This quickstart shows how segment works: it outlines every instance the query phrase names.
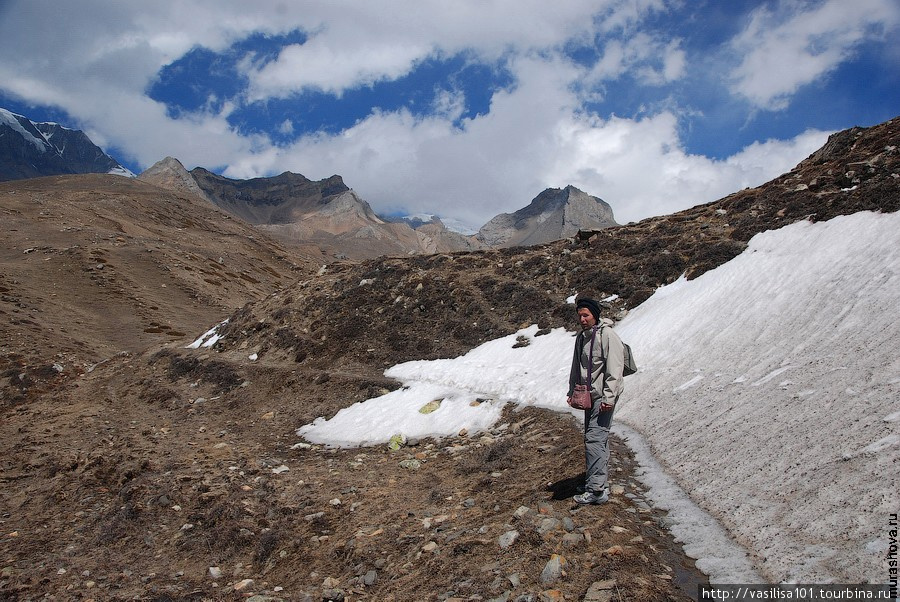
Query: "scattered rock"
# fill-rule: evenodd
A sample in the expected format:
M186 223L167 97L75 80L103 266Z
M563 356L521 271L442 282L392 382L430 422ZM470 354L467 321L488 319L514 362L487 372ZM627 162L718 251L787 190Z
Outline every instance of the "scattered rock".
M615 556L624 554L624 548L619 545L614 545L600 553L605 556Z
M512 530L506 532L498 537L498 545L503 549L507 549L513 545L519 537L520 533L516 530Z
M323 602L344 602L345 598L345 594L343 590L339 589L325 589L322 593L322 598Z
M545 585L553 583L560 579L564 572L567 562L564 556L556 554L553 554L542 571L540 577L540 582Z
M600 581L592 583L584 597L583 602L612 602L617 582L613 579L613 580Z
M538 533L543 536L559 528L561 524L560 520L554 517L547 517L541 520L537 528Z
M253 579L244 579L235 583L233 587L234 591L239 592L244 591L253 587L255 583Z
M585 540L583 534L571 533L566 533L563 537L562 542L564 547L571 548L579 546L583 544Z

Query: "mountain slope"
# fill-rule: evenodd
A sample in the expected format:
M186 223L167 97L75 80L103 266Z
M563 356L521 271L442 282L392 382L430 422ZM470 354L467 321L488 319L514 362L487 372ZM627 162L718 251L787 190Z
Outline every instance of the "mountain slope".
M226 211L258 227L288 245L303 245L307 251L316 246L326 257L348 259L369 259L384 255L395 256L474 250L492 247L538 244L572 236L580 230L605 228L615 224L611 209L606 203L571 186L561 189L548 189L535 198L529 206L515 213L497 216L482 228L476 237L450 231L440 220L383 219L337 175L315 183L302 175L289 172L273 177L236 180L223 177L198 167L188 174L176 159L167 158L141 174L140 178L171 189L193 191Z
M192 170L191 174L199 186L216 206L254 225L267 224L288 224L309 212L320 209L333 197L349 190L339 175L315 182L299 174L288 172L272 177L243 180L229 179L199 167Z
M300 246L309 252L311 248L318 248L328 259L366 259L384 255L399 256L470 249L481 246L469 237L453 234L438 222L416 229L404 222L389 222L378 216L366 202L346 186L339 175L315 183L301 175L287 172L275 177L246 180L233 180L219 176L201 168L195 168L191 174L206 196L217 206L255 225L286 245Z
M94 144L83 131L65 128L56 123L33 123L25 117L0 108L0 181L4 181L54 175L85 173L108 173L130 177L134 175Z
M86 174L14 181L0 184L0 213L3 223L0 250L0 363L2 370L22 369L24 374L57 362L65 367L65 375L72 375L121 351L134 353L150 345L172 341L188 335L200 324L219 321L222 315L274 292L305 272L305 260L194 196L174 194L136 180L114 176ZM21 395L15 381L6 384L13 399Z
M130 177L135 176L132 172L125 168L95 145L83 131L66 128L56 123L36 123L35 127L43 134L45 138L57 151L74 173L105 173Z
M180 161L172 157L166 157L138 175L137 179L174 192L193 195L212 203L212 201L201 188L191 173L186 170Z
M890 544L884 518L898 509L900 449L900 364L896 352L900 339L900 325L893 310L900 305L900 213L861 212L816 223L803 221L753 237L749 248L736 259L690 282L681 280L661 291L630 314L617 329L638 355L644 371L630 378L617 417L645 434L658 458L694 500L716 516L736 538L753 550L758 568L773 583L883 583L885 552Z
M538 247L522 247L411 258L380 258L354 266L340 266L314 283L299 283L289 291L294 301L289 307L268 307L263 303L246 308L230 322L228 342L222 342L223 350L245 339L246 324L271 317L276 308L284 318L278 321L309 345L308 360L322 366L339 359L384 365L412 359L431 359L461 353L491 338L515 332L523 322L549 327L569 324L572 315L564 299L578 292L589 292L601 299L615 294L614 312L638 306L660 288L684 275L691 279L739 255L754 234L805 219L821 220L865 210L892 212L900 208L900 128L894 120L868 129L856 128L833 135L825 146L788 173L757 188L744 190L709 204L623 226L602 229L585 239L563 240ZM362 321L351 332L326 318L340 313L347 307L366 307L360 318L376 310L382 318ZM251 333L246 344L260 344L258 333Z

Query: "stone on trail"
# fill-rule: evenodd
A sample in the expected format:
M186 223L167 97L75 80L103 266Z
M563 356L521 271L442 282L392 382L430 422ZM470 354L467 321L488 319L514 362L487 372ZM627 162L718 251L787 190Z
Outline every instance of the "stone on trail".
M540 575L540 582L546 585L556 582L562 575L564 570L568 563L564 556L557 554L553 554L545 566Z
M250 588L252 588L255 583L253 579L244 579L236 583L235 583L233 587L236 592L244 591Z
M498 545L503 549L507 549L513 545L520 535L518 531L512 530L505 533L498 537Z
M583 602L611 602L615 593L616 581L614 580L605 580L592 583L584 597Z

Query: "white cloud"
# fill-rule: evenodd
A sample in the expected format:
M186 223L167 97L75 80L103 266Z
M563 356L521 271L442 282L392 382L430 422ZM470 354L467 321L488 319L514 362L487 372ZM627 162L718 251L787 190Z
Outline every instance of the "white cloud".
M900 23L900 7L895 0L857 0L853 2L842 0L830 0L818 3L782 2L777 11L765 6L755 10L746 29L731 41L733 49L742 56L741 63L732 74L731 91L746 98L759 108L777 110L785 108L796 91L830 73L851 56L859 45L869 40L885 40L888 32L895 31Z
M280 124L278 128L279 133L286 135L291 135L294 131L294 125L291 120L287 119Z
M261 0L250 10L239 0L158 0L149 11L145 4L89 0L77 4L31 0L7 3L0 25L0 89L27 102L61 107L104 146L114 145L126 158L146 167L168 155L177 156L188 168L199 165L237 177L260 176L290 170L318 179L338 173L378 210L434 213L478 226L497 213L518 210L545 188L573 184L612 203L619 221L638 219L713 200L746 185L755 185L790 168L825 138L819 133L754 145L724 162L684 152L675 115L667 110L638 119L599 116L585 111L582 104L595 93L589 86L623 78L656 87L683 78L690 68L681 41L641 30L642 20L667 9L663 0L574 0L560 4L537 0L496 0L464 2L393 0L376 5L345 0L301 4ZM286 95L309 86L339 94L350 87L403 76L420 60L461 54L492 65L502 61L512 74L514 85L493 95L489 113L457 123L464 112L464 95L452 90L438 95L428 116L376 110L342 133L305 135L288 147L276 146L266 135L243 136L228 123L229 114L245 105L248 94L257 99ZM254 88L225 101L216 113L211 107L175 118L145 93L163 68L197 46L220 52L252 34L277 35L298 30L310 36L307 44L289 47L268 62L250 53L241 63ZM858 26L840 29L832 12L841 13L836 2L802 14L817 24L810 25L795 17L762 39L772 53L790 32L844 32L839 48L852 48L858 30L868 28L875 18L854 17ZM604 56L590 72L563 57L562 47L590 47L600 44ZM880 0L861 0L868 12L888 23L891 13ZM748 67L739 84L765 97L755 72ZM764 34L772 13L758 11L748 31ZM280 121L281 134L300 129L295 122ZM784 83L767 97L777 98ZM747 48L747 66L755 54Z
M626 39L609 38L604 45L602 55L584 79L585 84L596 85L604 81L615 80L629 72L633 72L636 80L645 85L658 86L678 80L685 75L687 67L687 59L685 51L681 47L681 41L654 37L644 33L638 33Z
M282 153L257 154L231 166L227 176L246 178L293 168L316 180L338 172L380 212L404 209L412 213L433 213L457 218L477 227L498 213L519 210L545 188L574 185L611 203L620 223L668 213L720 198L744 187L758 185L786 171L822 145L828 133L809 131L792 140L757 142L723 162L683 151L676 116L668 111L638 120L613 117L607 120L579 111L580 101L572 86L585 72L561 57L531 56L509 64L518 84L514 89L495 93L489 114L465 121L461 130L453 126L454 112L417 119L406 111L376 113L340 134L308 136Z
M283 97L307 88L314 88L340 97L345 89L374 84L381 80L391 80L401 77L410 71L416 61L429 55L430 49L407 44L386 44L373 47L357 46L353 44L332 44L320 37L315 37L301 45L292 45L282 50L277 60L267 64L257 71L250 71L251 89L249 95L250 101L262 100L271 97Z
M823 144L828 135L822 132L808 132L792 140L772 140L762 144L756 143L724 161L718 161L704 156L688 154L682 149L675 114L664 112L637 121L612 117L608 120L581 118L559 123L557 148L562 149L546 176L547 180L570 183L609 202L621 223L676 211L717 199L745 187L758 185L788 170Z
M473 53L486 63L494 62L509 53L522 53L559 48L573 39L591 46L598 31L610 31L633 24L651 12L664 9L662 0L575 0L563 3L549 3L543 0L493 0L489 2L411 2L399 1L368 4L347 0L322 5L297 15L296 25L310 36L306 42L285 48L273 61L248 67L247 74L252 83L250 100L260 100L271 97L285 97L308 88L320 90L339 96L348 89L396 79L410 72L417 63L434 56L451 56L462 52Z

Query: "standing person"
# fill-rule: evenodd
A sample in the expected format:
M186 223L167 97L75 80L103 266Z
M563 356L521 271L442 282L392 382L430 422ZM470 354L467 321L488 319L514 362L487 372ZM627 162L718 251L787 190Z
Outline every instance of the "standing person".
M598 302L589 298L581 298L576 305L577 315L582 330L576 335L575 347L569 381L569 394L570 398L577 383L590 383L592 406L584 411L585 475L584 492L574 497L574 501L579 504L604 504L609 498L608 465L610 455L608 437L616 403L623 389L624 348L621 340L611 327L613 321L600 318L601 309Z

